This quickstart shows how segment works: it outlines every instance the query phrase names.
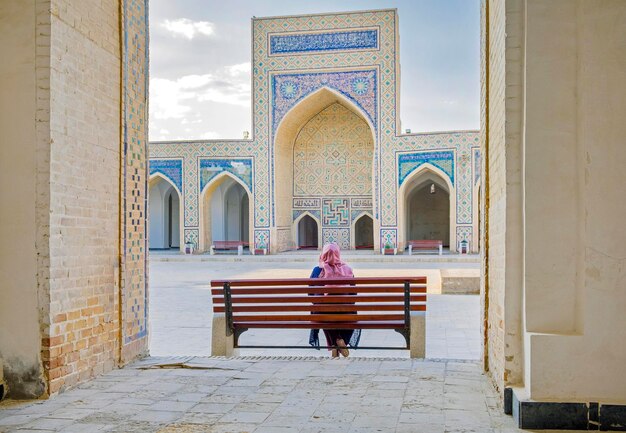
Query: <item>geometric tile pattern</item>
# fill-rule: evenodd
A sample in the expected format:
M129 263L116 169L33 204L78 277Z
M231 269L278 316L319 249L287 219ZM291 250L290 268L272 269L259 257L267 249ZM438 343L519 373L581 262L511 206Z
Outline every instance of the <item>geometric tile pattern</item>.
M281 18L258 18L253 20L252 39L252 88L253 138L249 140L213 140L151 143L151 157L168 159L179 158L183 160L184 229L198 229L199 219L198 209L199 159L248 159L252 161L251 174L254 209L255 243L258 234L269 243L274 207L274 168L274 133L279 122L292 107L304 98L325 86L347 99L372 126L374 135L371 165L372 188L371 195L357 197L346 194L340 196L350 201L345 204L346 216L337 220L344 224L352 219L351 208L371 211L377 225L381 227L379 238L397 242L397 194L399 178L398 154L424 152L452 152L455 158L435 162L448 165L439 167L449 175L456 191L457 225L472 227L473 184L476 178L476 154L472 148L478 147L480 134L476 132L456 132L398 135L399 54L397 36L397 13L393 10L306 15ZM287 44L284 39L274 55L270 55L270 36L296 36L342 32L366 32L373 29L377 30L377 47L351 49L349 44L339 48L341 38L308 37ZM309 199L326 198L324 194L294 198L294 209L321 211L320 205L313 206ZM291 243L291 234L277 229L276 237Z
M272 102L273 136L275 135L276 129L286 113L295 105L311 93L325 87L335 90L352 102L364 113L376 129L377 121L377 70L366 70L362 71L284 74L277 74L272 76Z
M381 247L386 247L391 246L392 248L397 246L397 230L395 229L381 229L381 239L380 243Z
M472 231L472 226L457 226L456 231L456 237L457 245L459 244L458 243L464 240L471 243L473 230ZM471 248L471 245L468 246Z
M149 162L149 170L150 177L156 173L159 173L168 179L177 187L179 191L183 191L183 182L182 165L183 163L181 159L151 159Z
M223 172L229 172L242 181L253 192L252 173L252 159L207 159L201 158L199 162L200 193L202 192L207 184L214 178Z
M263 249L264 248L270 248L270 231L268 230L255 230L254 233L254 242L255 248Z
M121 241L121 265L120 274L122 291L121 305L122 361L129 360L147 352L147 255L146 216L148 169L147 115L148 83L148 21L147 0L123 0L121 7L123 34L121 81L122 79L122 131L123 149L121 167L122 196L126 199L122 202Z
M322 199L322 226L325 227L329 226L338 227L349 227L350 223L349 210L349 199L345 198L338 199L334 198L335 199Z
M472 178L475 184L480 179L481 173L481 157L480 148L478 147L473 147L472 149L473 173L474 173Z
M453 186L454 184L454 151L444 151L430 152L426 152L404 153L399 155L398 160L398 169L399 173L398 178L398 186L401 186L407 176L422 165L428 163L440 169L448 175Z
M342 249L349 249L351 245L350 244L350 228L322 228L322 238L323 244L331 243L335 243Z
M294 196L371 195L372 179L372 158L374 149L372 136L369 126L353 112L342 105L336 103L328 107L314 117L301 129L294 146Z
M322 51L330 51L364 49L378 49L378 32L376 29L366 30L339 31L323 33L301 34L281 34L269 36L269 51L270 55L284 54L307 53Z

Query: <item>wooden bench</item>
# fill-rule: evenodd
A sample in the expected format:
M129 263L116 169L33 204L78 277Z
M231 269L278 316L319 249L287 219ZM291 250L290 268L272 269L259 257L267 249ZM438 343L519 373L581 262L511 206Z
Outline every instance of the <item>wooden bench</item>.
M409 255L412 255L413 249L426 250L438 250L440 256L442 254L443 242L440 240L409 240L408 245Z
M405 347L358 347L362 349L409 349L412 358L424 358L425 349L426 277L380 277L374 278L310 279L218 280L211 281L213 307L212 336L212 356L231 356L235 348L304 348L300 346L239 345L239 338L246 330L254 328L277 329L384 329L397 331L404 336L406 343Z
M238 241L214 241L210 248L210 254L214 255L216 250L237 250L239 255L243 255L243 248L249 245L248 242Z

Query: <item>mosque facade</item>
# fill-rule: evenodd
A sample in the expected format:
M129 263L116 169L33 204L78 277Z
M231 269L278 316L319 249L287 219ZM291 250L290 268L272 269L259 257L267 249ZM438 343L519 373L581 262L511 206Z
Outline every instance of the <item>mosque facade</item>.
M401 254L410 240L439 239L450 252L456 252L463 242L474 252L479 250L480 134L477 130L411 134L401 132L399 107L400 73L398 13L395 9L285 17L256 18L252 19L252 136L248 139L151 142L149 165L150 248L181 248L191 243L196 251L208 251L215 241L239 241L248 244L251 252L264 249L270 254L295 249L319 249L324 243L335 242L344 249L371 249L392 248Z

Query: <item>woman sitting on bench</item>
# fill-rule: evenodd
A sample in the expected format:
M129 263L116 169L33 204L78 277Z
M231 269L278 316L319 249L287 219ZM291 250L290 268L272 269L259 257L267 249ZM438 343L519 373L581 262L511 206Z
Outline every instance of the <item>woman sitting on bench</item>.
M337 244L332 243L325 245L319 258L319 266L314 267L310 278L331 278L354 277L353 272L350 266L343 262L340 257L340 250ZM360 329L323 329L332 358L338 358L340 354L346 358L349 354L348 345L354 348L358 347L361 331ZM312 329L310 333L309 344L319 350L319 329ZM333 348L331 351L331 346L338 346L339 349Z

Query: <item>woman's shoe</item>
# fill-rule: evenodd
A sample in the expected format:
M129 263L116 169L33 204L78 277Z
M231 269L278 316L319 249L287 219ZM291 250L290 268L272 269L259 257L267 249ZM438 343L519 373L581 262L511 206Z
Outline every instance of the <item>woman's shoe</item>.
M343 339L337 339L336 344L337 342L337 346L339 346L339 352L342 356L347 357L349 356L349 351Z
M334 358L338 358L339 356L338 350L336 349L332 349L331 353L331 357Z

